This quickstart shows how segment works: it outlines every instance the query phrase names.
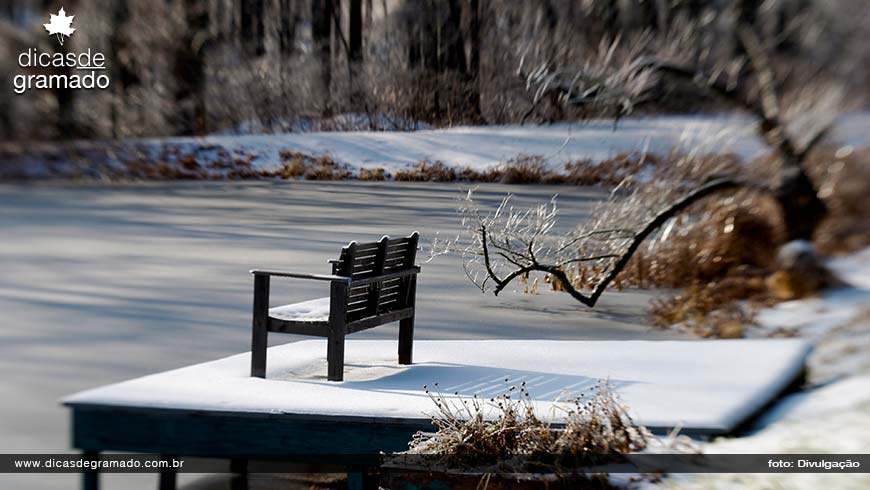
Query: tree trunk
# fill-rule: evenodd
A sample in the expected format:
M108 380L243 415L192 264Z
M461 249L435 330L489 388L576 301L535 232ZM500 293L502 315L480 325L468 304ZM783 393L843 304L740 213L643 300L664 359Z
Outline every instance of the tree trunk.
M311 16L312 20L312 37L314 45L314 50L320 65L321 85L324 91L324 97L323 116L331 115L330 91L332 76L332 62L331 58L332 42L331 30L334 5L332 0L312 0L311 6L312 10Z
M69 138L74 138L86 136L83 132L82 128L76 123L75 104L75 90L71 89L58 87L59 88L52 89L57 103L57 128L60 138L64 139ZM68 67L63 67L55 68L57 74L69 77L73 71ZM42 4L43 10L47 11L54 7L55 2L48 0L43 0ZM68 52L68 48L66 44L64 45L57 45L56 52L61 54L65 57ZM77 5L77 1L66 1L68 12L74 12Z
M349 47L348 59L351 64L358 64L362 59L362 0L350 0L349 5L349 28L348 41Z
M175 96L179 110L179 133L185 135L205 134L207 130L207 115L205 89L206 85L205 60L205 46L208 34L209 24L208 0L184 0L183 5L187 28L182 36L179 48L175 53L174 68L174 73L176 80L176 89Z
M454 71L465 74L469 72L465 52L465 45L461 27L462 15L462 9L460 4L460 0L448 0L448 21L444 27L444 31L442 39L443 57L440 64L444 71Z
M284 55L292 54L295 48L296 32L299 16L295 6L294 0L279 0L279 16L280 22L279 45L280 52Z
M467 9L468 17L467 27L468 31L469 46L468 69L470 77L469 84L469 103L474 116L478 122L483 122L481 103L481 87L482 83L481 74L480 52L481 46L481 27L480 0L469 0Z
M246 53L255 56L265 55L264 9L264 0L241 0L241 27L242 45Z
M125 136L125 132L122 119L127 109L125 103L127 90L140 82L139 78L129 61L129 56L122 56L130 47L129 36L125 30L130 18L129 0L117 0L114 4L114 9L112 13L113 29L109 39L112 80L112 87L113 97L111 107L112 135L116 139Z
M827 208L823 201L818 197L817 191L801 165L790 165L782 170L779 183L773 194L781 207L788 240L811 240L815 231L827 214Z

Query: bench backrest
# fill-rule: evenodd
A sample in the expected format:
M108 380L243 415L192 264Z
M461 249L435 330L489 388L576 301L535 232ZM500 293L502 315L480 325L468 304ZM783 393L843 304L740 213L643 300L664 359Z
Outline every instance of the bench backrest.
M364 243L352 242L342 249L339 259L333 263L333 274L358 279L369 278L413 268L418 244L419 234L415 232L408 237L392 239L387 236L376 242ZM415 281L413 276L389 279L359 286L352 286L349 293L347 322L359 319L383 314L412 306Z

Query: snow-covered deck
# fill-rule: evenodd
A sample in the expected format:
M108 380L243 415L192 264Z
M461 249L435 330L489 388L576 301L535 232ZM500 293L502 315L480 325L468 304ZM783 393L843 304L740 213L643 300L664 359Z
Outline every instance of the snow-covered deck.
M525 382L539 415L557 422L560 412L553 407L555 400L590 389L598 379L608 379L640 423L660 432L678 426L694 434L722 434L735 430L800 376L810 349L806 342L795 339L691 341L561 341L527 340L415 341L413 366L399 366L396 361L396 341L352 340L347 341L345 382L326 381L325 341L309 340L270 348L267 379L249 378L249 353L243 354L86 391L66 398L63 403L83 413L91 409L110 409L114 412L144 410L153 415L162 411L221 414L222 418L259 415L328 421L424 426L436 407L423 388L436 386L447 397L493 397L505 392L510 385ZM77 439L87 440L86 428L74 422ZM100 449L130 450L130 446Z

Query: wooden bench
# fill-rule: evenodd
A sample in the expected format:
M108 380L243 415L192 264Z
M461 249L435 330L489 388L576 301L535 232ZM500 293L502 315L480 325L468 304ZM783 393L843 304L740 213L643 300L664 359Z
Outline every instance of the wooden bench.
M250 271L254 276L251 376L265 378L266 368L268 332L308 335L327 337L328 380L342 382L344 367L344 344L346 335L399 320L398 360L400 364L411 364L415 308L416 276L421 269L414 264L418 243L419 233L415 232L408 237L395 239L384 236L380 241L360 244L352 242L341 250L340 259L328 261L332 264L332 275L322 275L260 270ZM330 282L330 296L305 302L269 308L270 277L280 277L326 281Z

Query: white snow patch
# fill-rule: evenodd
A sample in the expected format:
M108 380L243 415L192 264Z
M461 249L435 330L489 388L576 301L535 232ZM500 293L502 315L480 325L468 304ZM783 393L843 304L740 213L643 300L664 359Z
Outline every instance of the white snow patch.
M820 297L784 303L763 311L759 318L766 329L793 328L817 345L808 362L810 381L829 383L787 397L756 421L755 431L746 437L718 439L702 447L705 453L758 454L864 454L870 447L870 248L851 255L831 261L828 266L854 287L828 292ZM675 489L710 489L727 490L749 488L784 488L800 490L812 490L823 488L854 490L870 488L870 474L842 474L832 473L796 474L761 474L673 475L654 488Z
M139 140L157 147L162 144L217 146L229 150L255 154L254 165L260 169L274 169L280 165L281 150L297 151L314 156L327 155L356 169L381 167L390 172L405 168L422 160L437 160L452 166L466 166L480 169L497 165L521 154L542 156L555 165L582 158L598 162L622 152L643 151L662 153L677 149L705 152L732 152L748 159L762 154L767 148L756 136L753 119L740 115L721 116L663 116L623 119L617 126L610 120L540 125L475 126L403 132L366 131L293 133L243 136L217 135L198 138L164 138ZM855 126L866 127L870 121L870 113L857 113L843 117L833 133L833 140L860 147L870 142L865 132L856 130Z
M289 321L312 322L320 322L327 321L329 316L330 302L330 297L325 297L316 299L272 308L269 309L269 315L276 318Z
M803 365L809 349L802 340L780 339L772 340L698 341L545 341L539 340L415 341L415 365L397 366L394 341L348 340L346 347L345 382L326 382L325 342L317 339L270 348L267 380L248 377L250 357L247 353L83 392L65 399L65 403L207 410L308 414L327 416L425 419L436 410L423 385L442 392L446 398L477 396L487 398L505 393L510 385L524 381L540 417L557 422L564 412L555 408L557 400L592 389L598 379L608 379L640 423L652 427L682 427L716 432L729 431L759 409L791 381Z
M817 345L809 361L811 380L817 382L830 380L840 376L853 374L870 369L870 248L850 255L830 261L827 266L850 286L824 292L817 297L785 302L761 311L756 319L761 328L755 335L761 335L785 329L792 330Z

